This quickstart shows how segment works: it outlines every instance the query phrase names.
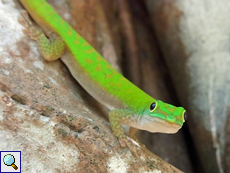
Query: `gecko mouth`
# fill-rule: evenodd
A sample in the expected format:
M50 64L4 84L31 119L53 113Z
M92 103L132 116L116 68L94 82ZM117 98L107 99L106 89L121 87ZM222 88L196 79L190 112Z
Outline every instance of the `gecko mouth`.
M151 117L151 120L145 120L140 123L140 127L139 128L143 130L146 130L153 133L157 132L162 133L176 133L182 126L178 124L170 123L166 121L156 117Z

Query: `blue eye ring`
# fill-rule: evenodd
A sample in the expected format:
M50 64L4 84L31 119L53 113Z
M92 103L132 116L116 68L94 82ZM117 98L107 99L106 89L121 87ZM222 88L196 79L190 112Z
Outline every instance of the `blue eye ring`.
M155 103L157 102L153 102L150 106L150 112L154 111L154 109L155 109L157 104Z

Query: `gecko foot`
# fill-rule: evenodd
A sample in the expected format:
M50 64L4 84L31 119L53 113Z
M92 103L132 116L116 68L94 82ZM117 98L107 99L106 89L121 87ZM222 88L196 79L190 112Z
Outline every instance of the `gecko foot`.
M23 10L21 13L21 14L23 18L19 18L18 20L20 24L24 27L23 32L24 34L28 36L32 39L35 40L43 33L40 29L40 28L35 26L30 19L28 14L27 12Z
M26 11L22 11L21 14L22 16L23 17L18 20L21 25L24 26L23 33L31 38L31 39L36 41L37 42L40 53L41 53L45 60L49 61L53 61L57 59L63 55L65 48L65 43L59 35L55 33L49 33L51 34L47 37L40 27L35 24L31 21L27 12Z
M128 137L129 136L123 136L119 138L119 142L121 146L122 147L126 147L126 146L130 149L135 152L137 151L137 148L141 148L140 147L139 143L138 143L134 140L133 139Z

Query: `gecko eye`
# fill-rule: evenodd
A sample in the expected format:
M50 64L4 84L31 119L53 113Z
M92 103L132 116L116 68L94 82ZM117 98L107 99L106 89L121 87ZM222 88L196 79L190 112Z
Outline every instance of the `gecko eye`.
M153 102L150 106L150 112L152 112L156 107L156 102Z
M188 118L188 116L187 112L184 112L184 120L185 122Z

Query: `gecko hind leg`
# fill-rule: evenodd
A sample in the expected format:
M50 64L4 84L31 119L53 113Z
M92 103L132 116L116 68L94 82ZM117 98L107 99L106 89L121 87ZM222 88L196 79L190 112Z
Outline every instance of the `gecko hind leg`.
M47 39L47 37L43 31L31 21L27 12L26 11L22 11L21 13L23 18L20 18L19 20L20 24L24 27L23 33L31 38L31 39L36 41L38 45L40 53L41 53L44 58L45 59L49 61L53 61L61 57L63 54L65 50L65 44L61 37L55 33L52 33Z

